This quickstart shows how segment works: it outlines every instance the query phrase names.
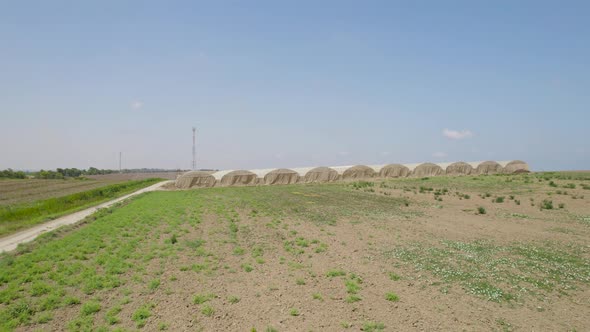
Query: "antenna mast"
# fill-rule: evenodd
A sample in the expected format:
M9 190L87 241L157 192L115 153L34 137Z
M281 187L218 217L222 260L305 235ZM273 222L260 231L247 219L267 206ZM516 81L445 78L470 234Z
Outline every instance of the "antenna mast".
M192 170L196 170L196 150L195 143L196 129L194 126L192 129L193 134L193 138L192 155Z

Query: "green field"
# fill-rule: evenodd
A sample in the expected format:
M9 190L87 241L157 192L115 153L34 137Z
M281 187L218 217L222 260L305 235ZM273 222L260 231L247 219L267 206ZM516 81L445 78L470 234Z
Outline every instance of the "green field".
M590 324L585 318L590 306L584 296L590 289L590 218L588 178L561 174L548 174L449 178L407 179L330 184L218 188L147 193L118 206L103 211L79 224L45 235L12 253L0 255L0 330L24 329L85 331L146 330L244 331L289 330L406 330L418 327L427 330L512 330L516 329L587 330ZM553 200L554 209L543 208L542 200ZM476 212L483 207L486 214Z
M0 206L0 237L10 234L15 232L61 216L99 204L135 191L161 181L161 179L146 179L148 180L130 181L108 185L102 185L95 189L78 192L72 194L29 202ZM54 180L39 180L42 181L56 181Z

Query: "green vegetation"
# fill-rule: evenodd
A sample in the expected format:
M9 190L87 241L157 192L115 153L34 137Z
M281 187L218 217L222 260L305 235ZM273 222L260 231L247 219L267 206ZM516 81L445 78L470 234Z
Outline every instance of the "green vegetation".
M119 305L116 306L108 310L105 317L106 322L110 325L112 325L116 324L120 322L120 317L119 319L118 314L122 311L122 307Z
M353 188L357 190L364 189L373 188L375 184L374 182L364 181L355 181L357 182L353 182L349 185Z
M399 301L399 297L394 293L393 293L389 292L391 293L386 293L385 296L386 300L393 302L395 302Z
M195 295L193 299L193 303L198 304L202 304L207 302L216 297L212 294L197 294L199 295ZM239 302L239 299L238 300Z
M347 273L342 270L331 270L327 272L326 276L331 278L334 277L345 276L346 274Z
M345 301L348 303L353 303L358 302L362 300L362 298L357 295L354 295L354 294L346 297Z
M149 290L153 291L157 289L160 285L160 279L153 279L155 280L151 280L148 286Z
M2 170L0 172L0 179L25 179L26 177L26 173L22 171L13 171L13 170L9 168L10 169Z
M390 279L393 281L397 281L401 279L401 277L397 274L393 272L391 272L388 274Z
M428 271L448 283L458 283L469 293L497 302L508 301L528 293L541 296L550 292L555 291L565 294L579 283L590 283L590 260L581 255L583 248L561 248L547 243L539 245L515 243L508 246L500 246L484 241L469 242L451 241L441 241L438 246L427 246L417 243L409 247L401 247L385 254L413 265L419 271L423 270ZM518 290L518 294L511 291Z
M480 206L480 207L477 208L478 214L482 215L486 214L486 210L485 208Z
M215 312L215 310L209 305L205 305L201 310L201 312L204 316L211 317Z
M550 200L549 200L546 199L541 202L541 209L549 210L553 209L553 202Z
M20 204L0 207L0 237L57 217L83 209L124 195L154 184L161 181L161 179L145 179L147 180L131 181L123 183L110 185L87 191L56 198L52 198L31 203Z
M95 301L91 301L91 302L84 303L81 308L81 314L87 316L95 313L100 311L101 309L101 304Z
M505 198L504 196L498 196L500 197L496 197L494 201L494 203L503 203Z
M381 331L385 329L385 325L383 323L379 322L365 322L362 327L361 330L367 332Z
M132 316L132 320L136 323L136 328L140 328L144 327L148 318L152 315L151 310L154 306L155 305L149 304L145 304L139 308L134 312Z
M0 173L0 178L17 179L24 179L28 176L30 177L34 177L38 179L63 179L67 177L76 178L85 175L103 175L116 173L120 172L118 170L98 169L94 167L91 167L87 170L83 169L71 168L57 168L55 171L51 170L41 170L38 172L31 172L15 171L11 169L1 170ZM125 172L131 172L136 170L125 170Z

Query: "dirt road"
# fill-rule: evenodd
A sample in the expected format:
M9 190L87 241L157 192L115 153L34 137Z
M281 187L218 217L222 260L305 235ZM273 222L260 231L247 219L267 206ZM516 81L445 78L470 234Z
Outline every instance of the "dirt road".
M163 181L148 187L144 188L132 193L90 208L68 215L56 219L29 229L27 229L0 239L0 253L6 251L12 251L21 243L29 242L35 239L39 235L56 229L62 226L76 223L100 209L109 207L116 203L124 200L130 197L146 192L157 190L166 184L173 181Z

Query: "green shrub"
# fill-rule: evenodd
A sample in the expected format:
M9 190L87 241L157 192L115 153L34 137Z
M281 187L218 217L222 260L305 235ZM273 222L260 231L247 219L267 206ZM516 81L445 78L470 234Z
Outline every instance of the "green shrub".
M374 182L364 181L357 181L357 182L350 183L352 187L357 190L365 188L371 188L375 186Z
M215 311L211 306L207 305L206 305L202 308L201 313L204 315L208 317L211 317L215 312Z
M345 276L346 274L347 273L342 270L331 270L326 273L327 277L334 277Z
M550 200L549 200L546 199L541 202L541 209L544 209L549 210L553 209L553 202Z
M81 315L87 316L95 313L100 311L101 309L101 304L96 301L91 301L83 304L81 308Z
M387 301L395 302L399 301L399 297L396 294L392 293L386 293L385 297Z
M150 310L153 306L154 305L146 304L139 308L134 312L132 316L132 320L136 322L136 323L137 328L141 328L146 325L145 324L147 319L151 316L151 312Z
M385 325L383 323L379 322L366 322L362 325L364 326L360 329L363 331L368 332L380 331L385 329Z

